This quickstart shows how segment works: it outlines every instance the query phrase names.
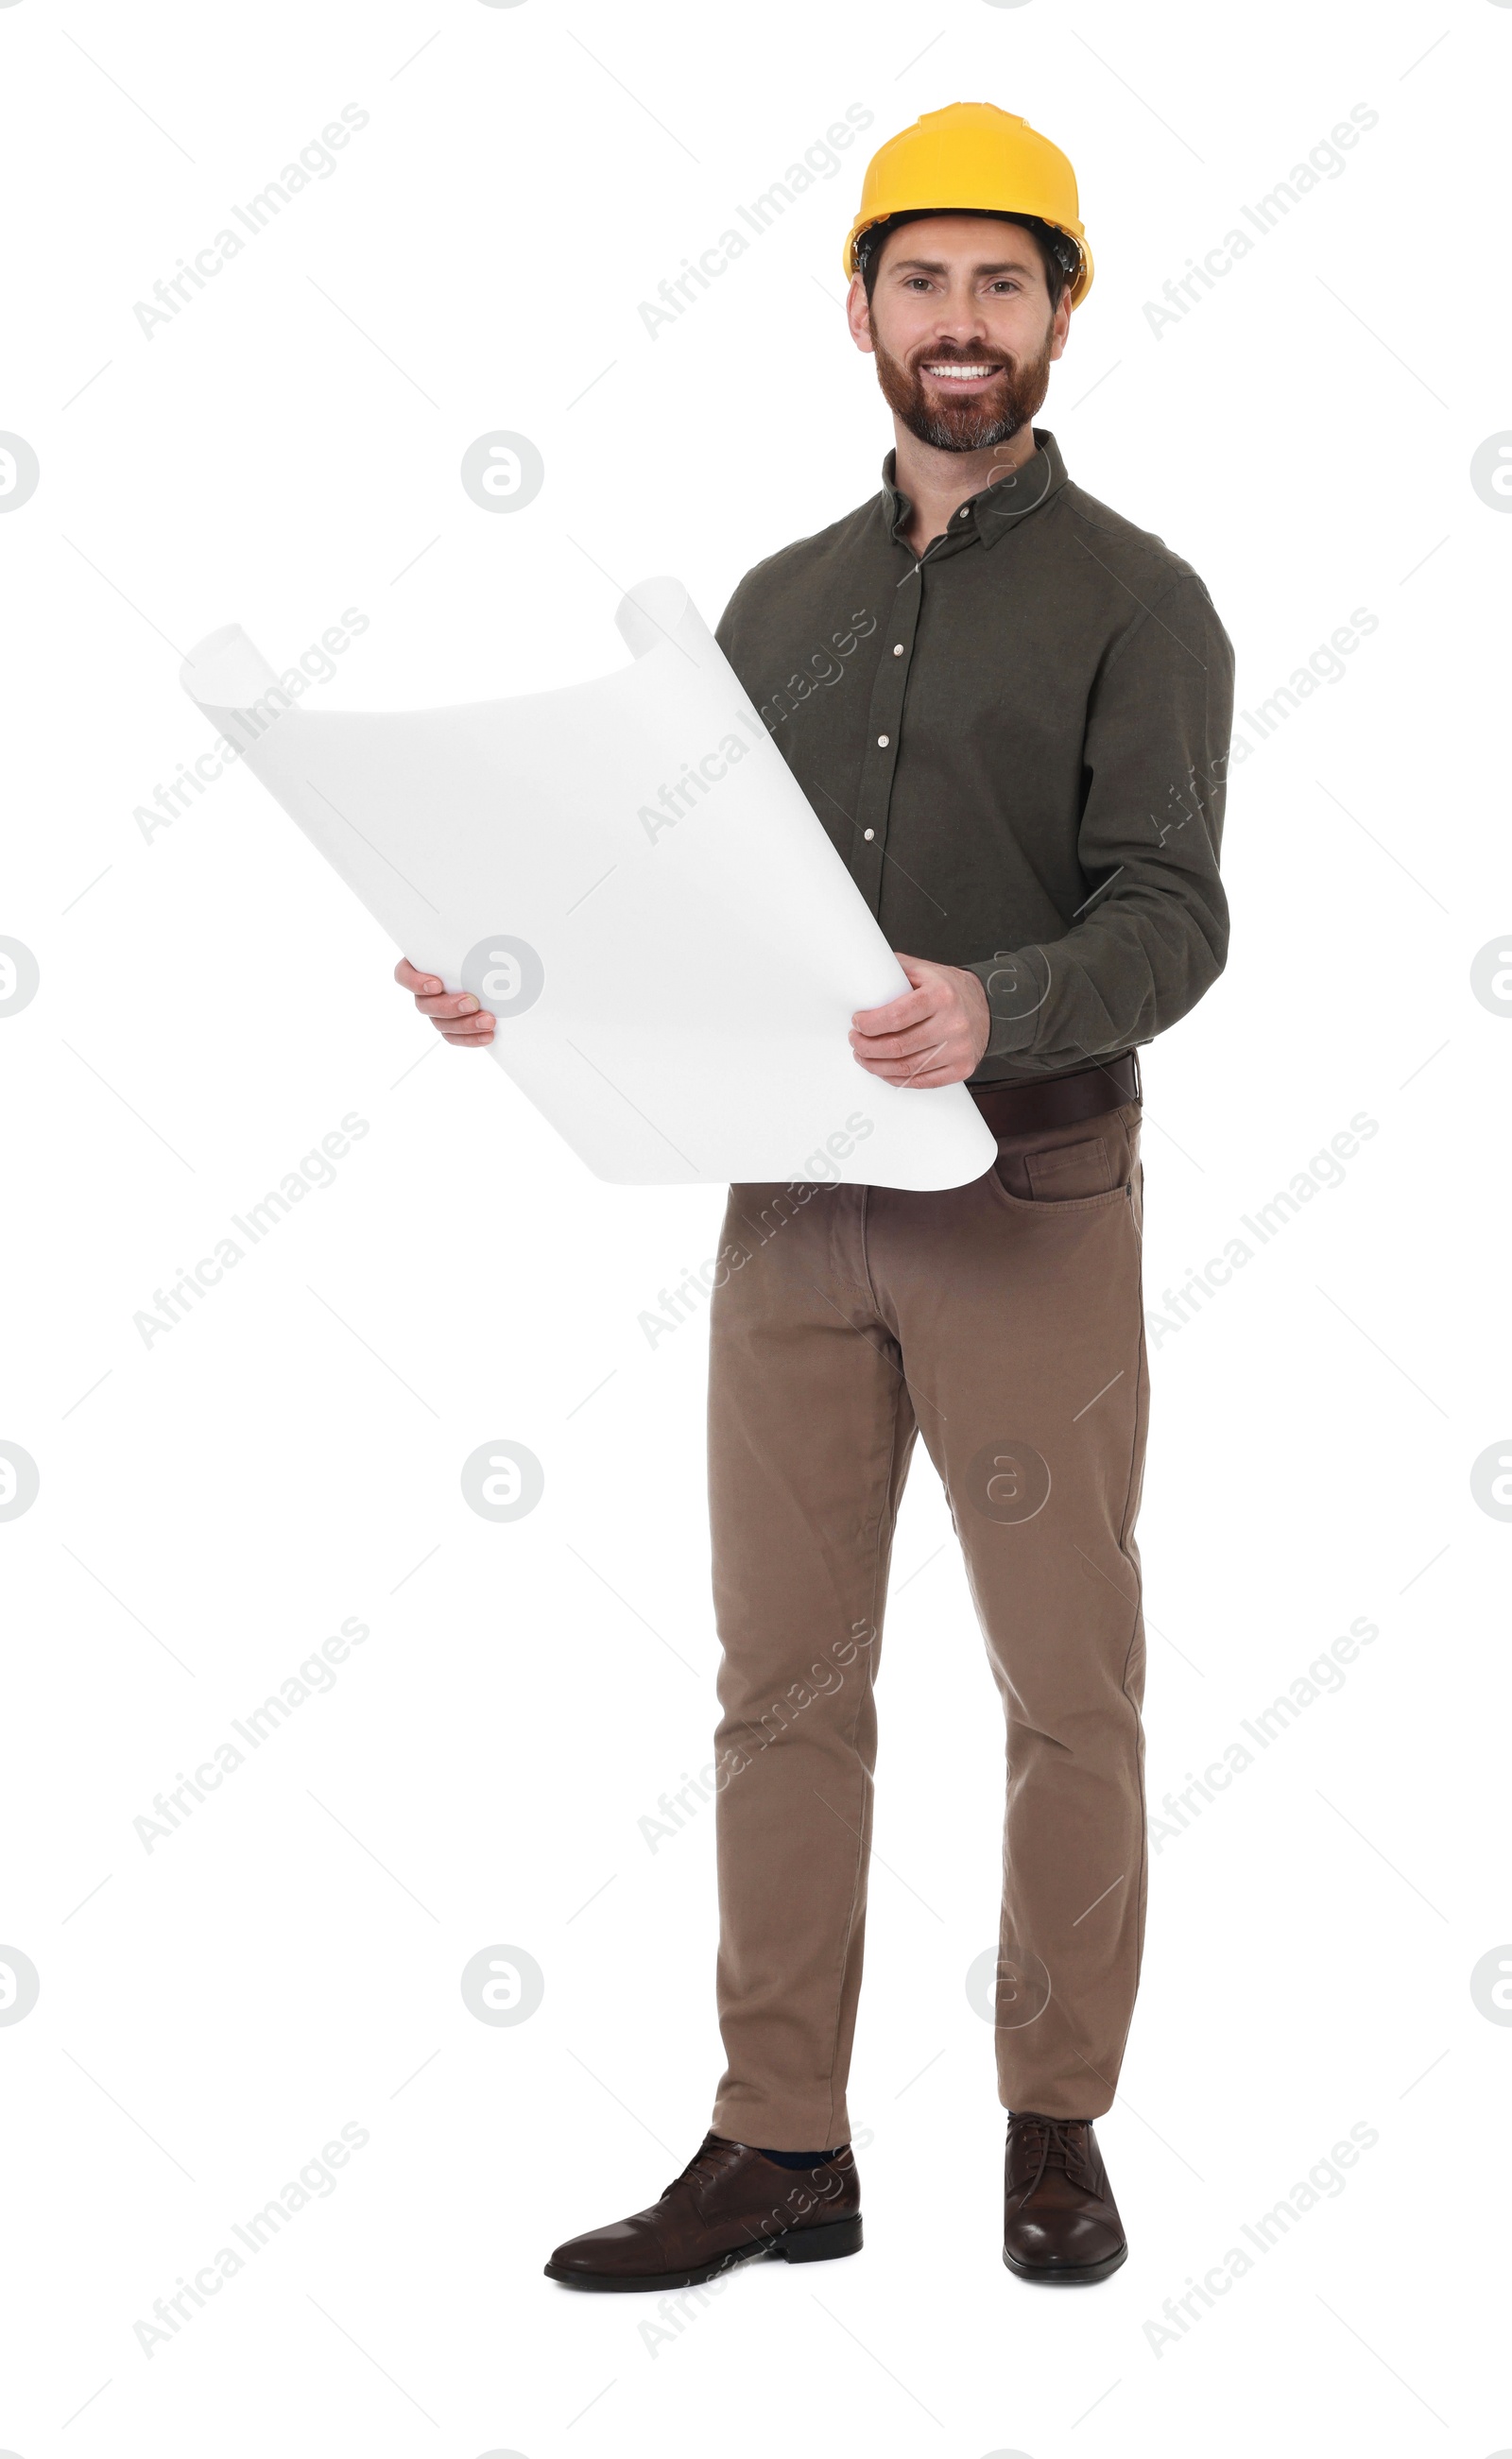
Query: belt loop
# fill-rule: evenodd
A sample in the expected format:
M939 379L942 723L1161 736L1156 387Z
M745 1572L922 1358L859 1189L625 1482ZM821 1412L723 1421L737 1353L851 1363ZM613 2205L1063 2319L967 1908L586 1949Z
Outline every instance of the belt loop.
M1136 1048L1130 1054L1133 1062L1134 1076L1134 1098L1138 1103L1143 1101L1143 1081L1138 1052Z

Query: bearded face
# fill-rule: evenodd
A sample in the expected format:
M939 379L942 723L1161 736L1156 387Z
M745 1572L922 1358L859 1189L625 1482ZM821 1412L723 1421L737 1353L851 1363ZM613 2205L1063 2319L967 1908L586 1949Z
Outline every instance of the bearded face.
M1019 356L996 345L923 342L895 358L878 336L873 321L872 337L880 387L891 409L921 442L948 452L973 452L1006 443L1029 423L1044 402L1048 390L1052 336L1048 324L1040 347Z
M952 453L976 453L1006 446L1029 425L1047 396L1050 366L1063 347L1070 316L1067 295L1052 305L1048 267L1038 237L1018 221L983 213L910 214L884 237L870 296L863 302L858 280L849 307L857 345L874 352L882 393L900 424L926 446Z

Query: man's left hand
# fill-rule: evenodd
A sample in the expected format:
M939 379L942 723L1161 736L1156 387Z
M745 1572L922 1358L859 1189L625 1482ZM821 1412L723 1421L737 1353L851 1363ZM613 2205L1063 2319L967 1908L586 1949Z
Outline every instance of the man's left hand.
M975 973L898 954L897 958L913 988L885 1005L854 1014L850 1040L858 1063L875 1076L906 1087L931 1088L963 1081L974 1072L985 1051L992 1024L984 985Z

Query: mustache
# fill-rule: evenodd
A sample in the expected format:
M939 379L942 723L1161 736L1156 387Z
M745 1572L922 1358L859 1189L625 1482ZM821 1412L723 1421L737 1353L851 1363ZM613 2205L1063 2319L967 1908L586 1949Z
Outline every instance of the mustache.
M921 348L914 353L909 363L911 368L916 369L928 364L948 365L989 365L998 371L1013 367L1012 356L992 348L966 349L951 347Z

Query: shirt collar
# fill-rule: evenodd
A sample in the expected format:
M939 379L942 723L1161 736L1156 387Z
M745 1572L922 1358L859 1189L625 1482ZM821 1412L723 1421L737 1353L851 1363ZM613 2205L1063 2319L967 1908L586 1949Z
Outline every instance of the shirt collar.
M996 480L968 499L951 520L948 534L976 532L987 549L1055 494L1067 481L1067 473L1053 431L1036 427L1032 431L1037 449L1026 462L1006 478ZM890 532L895 537L912 514L912 501L895 483L896 451L889 451L882 467L883 494Z

